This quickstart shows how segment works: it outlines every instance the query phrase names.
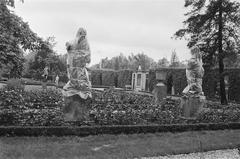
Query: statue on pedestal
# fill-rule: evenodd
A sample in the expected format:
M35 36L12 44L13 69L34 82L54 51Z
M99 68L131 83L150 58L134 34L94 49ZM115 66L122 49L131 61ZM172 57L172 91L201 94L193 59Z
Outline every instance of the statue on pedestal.
M205 103L205 97L202 88L202 80L204 73L203 65L202 60L202 55L199 48L197 47L195 47L191 49L191 58L188 62L186 70L187 83L188 83L187 87L183 90L183 95L184 95L181 100L181 106L183 110L183 116L187 118L194 118L199 114L197 113L201 112Z
M85 114L86 116L87 105L86 107L85 101L90 98L92 97L91 90L91 84L89 80L89 77L88 72L86 68L86 64L91 62L90 61L90 50L88 42L86 36L87 33L85 29L81 28L78 31L74 40L66 43L67 55L67 71L69 80L67 84L63 87L63 91L62 92L64 97L65 105L63 110L65 114L65 119L68 120L74 120L74 121L82 119Z

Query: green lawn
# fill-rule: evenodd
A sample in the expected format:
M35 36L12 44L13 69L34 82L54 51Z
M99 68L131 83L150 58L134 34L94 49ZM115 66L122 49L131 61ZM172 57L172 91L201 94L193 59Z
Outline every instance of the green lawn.
M195 132L171 133L142 134L124 135L105 135L82 137L0 137L0 158L3 159L21 159L61 159L75 159L79 158L84 159L102 159L115 158L113 159L121 158L150 157L162 155L173 154L196 152L220 149L235 148L240 147L240 130L226 130L222 131L207 131Z

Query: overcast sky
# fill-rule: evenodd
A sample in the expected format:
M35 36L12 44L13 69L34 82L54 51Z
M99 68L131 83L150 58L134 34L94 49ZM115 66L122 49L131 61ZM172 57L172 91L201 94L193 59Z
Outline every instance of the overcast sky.
M108 57L110 58L120 54L121 52L125 55L129 55L131 53L137 54L143 52L154 59L156 61L161 58L166 57L170 59L172 51L175 49L181 61L189 58L189 51L186 46L186 41L171 39L173 35L179 28L183 27L182 21L185 19L183 15L186 11L184 7L184 0L24 0L24 3L17 2L15 9L16 14L20 16L29 23L31 29L41 37L45 38L49 36L54 36L57 43L55 50L60 54L66 53L65 44L68 41L73 39L79 27L84 27L87 31L87 35L89 43L90 44L92 64L98 63L101 58Z

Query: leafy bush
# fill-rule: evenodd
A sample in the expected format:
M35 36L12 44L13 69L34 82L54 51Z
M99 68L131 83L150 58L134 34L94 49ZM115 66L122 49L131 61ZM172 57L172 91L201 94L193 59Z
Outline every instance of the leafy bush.
M205 123L236 122L240 121L240 104L231 104L227 106L223 106L216 102L208 102L205 111L200 113L196 120L187 120L181 118L180 100L171 98L167 98L159 104L154 104L154 96L141 95L120 91L116 91L112 89L103 92L99 91L93 91L93 99L86 104L89 105L89 111L86 120L80 123L68 123L64 122L62 110L63 106L63 100L61 92L52 89L30 92L26 92L21 89L12 89L8 88L0 89L0 125L11 125L34 126L53 126L74 124L81 125L85 124L98 125L135 125L168 124L199 123Z
M61 110L63 102L61 97L61 93L54 90L50 90L33 92L26 92L22 90L16 89L5 89L0 89L0 125L39 125L43 126L56 125L63 125L63 115Z

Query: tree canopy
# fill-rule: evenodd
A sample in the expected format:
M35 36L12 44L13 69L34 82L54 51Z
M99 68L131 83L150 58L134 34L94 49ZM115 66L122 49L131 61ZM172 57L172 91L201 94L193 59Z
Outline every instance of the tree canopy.
M185 7L191 10L184 15L188 18L183 22L185 26L183 29L178 30L175 34L176 38L181 38L185 37L188 41L188 47L197 46L200 48L203 53L203 60L205 68L209 68L213 66L218 63L220 77L219 80L220 81L221 103L225 104L227 103L225 90L224 77L224 66L223 59L231 53L239 53L240 43L240 29L240 3L236 1L226 0L185 0Z
M23 68L23 51L29 50L33 50L38 49L42 42L43 42L42 39L37 36L37 34L32 31L29 26L28 23L24 22L20 17L16 15L13 11L9 10L8 6L13 7L14 7L14 1L12 0L1 0L0 3L0 69L4 66L8 66L10 70L10 75L14 77L20 76Z

